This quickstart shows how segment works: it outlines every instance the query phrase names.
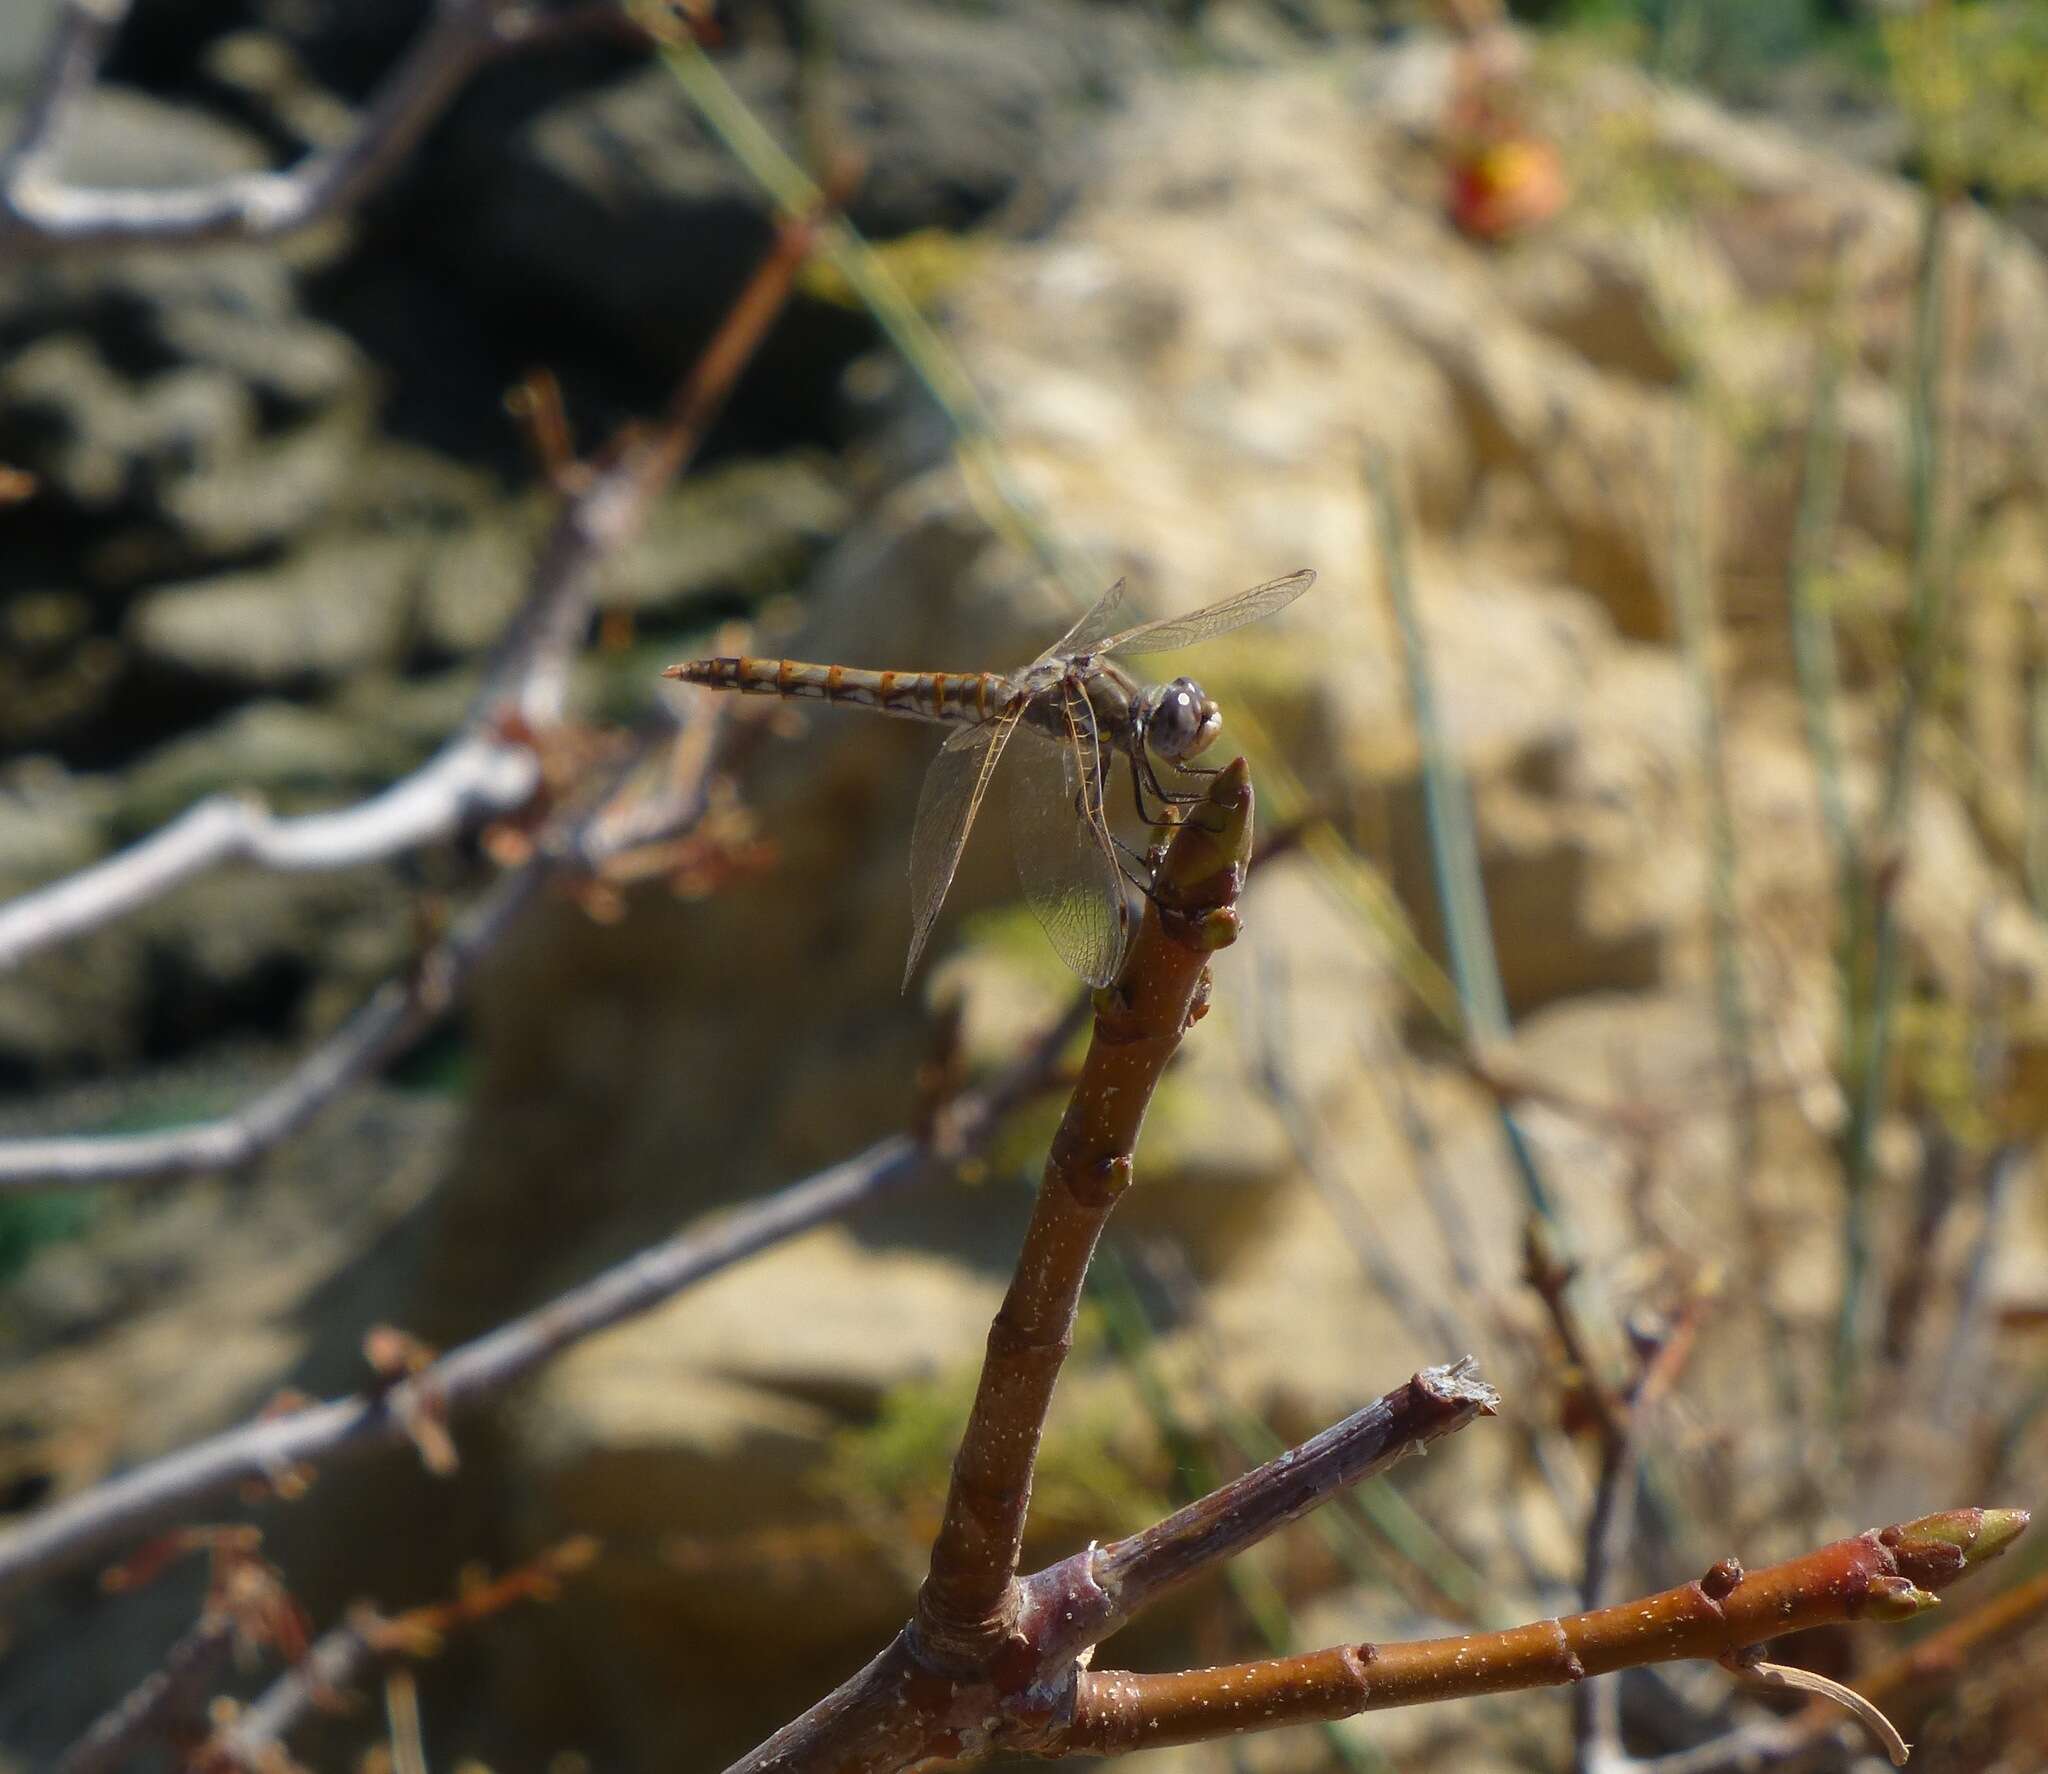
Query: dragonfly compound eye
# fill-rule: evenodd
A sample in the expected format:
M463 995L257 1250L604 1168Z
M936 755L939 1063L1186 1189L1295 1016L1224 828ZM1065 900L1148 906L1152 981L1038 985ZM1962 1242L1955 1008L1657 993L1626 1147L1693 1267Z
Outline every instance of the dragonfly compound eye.
M1199 755L1219 735L1223 719L1216 705L1192 679L1180 678L1160 689L1146 723L1146 736L1153 749L1167 761L1178 761Z

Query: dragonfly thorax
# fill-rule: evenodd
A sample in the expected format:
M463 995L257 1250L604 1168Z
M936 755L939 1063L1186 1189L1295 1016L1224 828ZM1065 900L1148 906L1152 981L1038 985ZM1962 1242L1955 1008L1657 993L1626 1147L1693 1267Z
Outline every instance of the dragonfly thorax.
M1145 692L1142 709L1146 742L1161 759L1176 763L1200 755L1218 736L1223 722L1219 708L1194 680L1184 676Z

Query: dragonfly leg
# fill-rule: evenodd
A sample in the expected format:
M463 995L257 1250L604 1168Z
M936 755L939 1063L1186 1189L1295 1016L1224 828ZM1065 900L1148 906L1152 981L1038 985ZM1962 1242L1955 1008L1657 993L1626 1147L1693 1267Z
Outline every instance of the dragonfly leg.
M1134 756L1129 774L1134 804L1140 822L1148 828L1156 829L1172 824L1174 815L1170 804L1162 804L1156 814L1146 806L1144 780L1147 773L1138 758Z
M1183 807L1197 804L1206 798L1207 790L1174 791L1167 788L1160 780L1149 754L1140 743L1135 750L1136 764L1156 798L1170 807ZM1189 770L1191 774L1207 776L1218 774L1213 770ZM1187 770L1188 766L1175 766Z
M1118 860L1123 874L1146 900L1158 903L1154 884L1156 868L1160 859L1158 847L1143 852L1120 837L1114 837L1114 842L1119 853Z

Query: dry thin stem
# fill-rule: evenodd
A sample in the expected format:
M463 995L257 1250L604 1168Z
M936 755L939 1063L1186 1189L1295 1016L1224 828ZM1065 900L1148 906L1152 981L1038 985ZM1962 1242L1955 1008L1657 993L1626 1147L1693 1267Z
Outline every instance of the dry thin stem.
M388 1672L385 1679L385 1700L393 1774L429 1774L429 1766L424 1746L416 1680L410 1670L399 1668Z
M1581 1609L1597 1609L1607 1598L1624 1554L1634 1535L1640 1462L1648 1419L1676 1381L1694 1346L1701 1302L1692 1298L1662 1344L1646 1356L1632 1385L1620 1399L1620 1432L1602 1443L1600 1468L1585 1533L1585 1555L1580 1594ZM1574 1694L1573 1720L1575 1761L1579 1774L1619 1774L1633 1765L1621 1742L1621 1694L1617 1683L1584 1683Z
M1764 1684L1814 1696L1827 1705L1847 1712L1879 1741L1894 1766L1903 1767L1910 1758L1909 1747L1895 1726L1880 1709L1855 1690L1818 1673L1793 1666L1757 1661L1742 1664L1747 1673Z
M533 6L506 0L441 0L413 45L368 104L350 135L332 147L308 155L288 171L248 173L182 189L92 189L66 184L57 169L79 109L128 10L131 0L70 0L58 17L41 74L13 141L0 159L0 256L142 246L189 247L222 241L270 241L358 205L391 175L477 68L499 51L559 35L560 23Z
M688 1287L759 1251L937 1175L984 1145L1007 1110L1041 1086L1078 1021L1072 1012L999 1080L954 1104L931 1139L921 1142L899 1136L767 1198L647 1249L537 1309L447 1353L413 1379L372 1396L349 1396L240 1426L89 1489L0 1532L0 1600L188 1512L201 1501L248 1482L267 1483L304 1465L404 1443L409 1408L450 1416L487 1399L579 1341L658 1305Z
M1683 1659L1728 1659L1782 1634L1860 1618L1903 1620L1935 1604L1935 1591L2003 1549L2026 1523L2025 1512L1963 1509L1874 1530L1746 1575L1732 1559L1718 1564L1693 1583L1621 1605L1490 1633L1406 1643L1345 1645L1296 1657L1170 1675L1082 1672L1070 1728L1045 1740L1044 1753L1121 1753L1303 1723L1333 1721L1373 1710L1581 1681L1622 1668Z
M916 1613L920 1644L939 1667L976 1668L1010 1633L1017 1604L1016 1576L1037 1453L1055 1382L1068 1352L1083 1281L1104 1223L1133 1178L1135 1146L1154 1088L1188 1028L1206 1011L1209 955L1237 933L1235 903L1251 854L1252 791L1241 759L1217 778L1209 798L1176 831L1154 880L1153 895L1121 980L1097 996L1094 1037L1051 1149L1010 1287L992 1325L977 1394L954 1463L950 1490Z
M588 1566L598 1550L595 1541L576 1537L496 1579L464 1587L454 1598L387 1617L366 1604L359 1604L249 1706L197 1750L189 1763L194 1774L275 1773L286 1737L314 1710L333 1704L380 1661L433 1655L447 1636L522 1602L552 1600L563 1579Z

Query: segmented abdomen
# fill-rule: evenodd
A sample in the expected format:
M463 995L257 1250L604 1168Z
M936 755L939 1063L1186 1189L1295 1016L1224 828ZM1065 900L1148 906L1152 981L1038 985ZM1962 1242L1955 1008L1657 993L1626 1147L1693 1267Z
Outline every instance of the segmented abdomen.
M980 723L1000 712L1016 691L1000 674L876 671L782 659L723 657L697 660L669 667L664 675L686 682L745 693L816 699L871 708L909 718L965 724Z

